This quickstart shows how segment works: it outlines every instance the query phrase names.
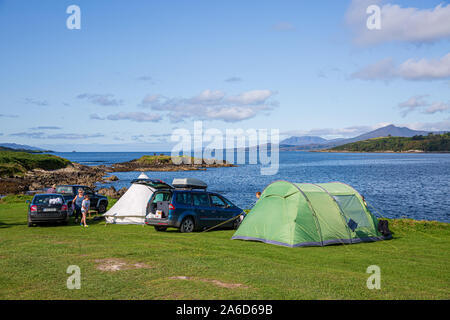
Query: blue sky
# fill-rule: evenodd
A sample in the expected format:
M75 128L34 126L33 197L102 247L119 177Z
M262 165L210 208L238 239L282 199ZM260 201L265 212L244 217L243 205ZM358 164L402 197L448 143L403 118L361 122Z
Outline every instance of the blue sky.
M0 141L33 145L61 151L138 151L170 150L167 140L174 128L192 129L194 120L203 120L204 128L278 128L283 135L318 135L329 138L354 136L390 123L426 130L450 130L450 4L446 1L297 1L70 1L44 1L0 0ZM365 8L372 3L381 8L381 30L367 30ZM81 30L68 30L66 8L74 3L81 8Z

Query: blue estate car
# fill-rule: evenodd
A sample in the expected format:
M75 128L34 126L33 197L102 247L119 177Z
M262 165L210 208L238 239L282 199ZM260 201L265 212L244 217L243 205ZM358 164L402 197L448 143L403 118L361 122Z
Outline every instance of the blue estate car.
M231 220L220 227L228 227L237 228L240 222L240 218L232 219L242 213L242 210L220 194L206 191L206 185L178 185L173 182L173 186L167 185L155 191L149 201L147 209L147 215L145 221L146 225L153 225L157 231L164 231L169 227L179 228L180 232L190 232L212 227L229 220ZM194 180L200 182L199 180L193 179L187 179L190 181Z

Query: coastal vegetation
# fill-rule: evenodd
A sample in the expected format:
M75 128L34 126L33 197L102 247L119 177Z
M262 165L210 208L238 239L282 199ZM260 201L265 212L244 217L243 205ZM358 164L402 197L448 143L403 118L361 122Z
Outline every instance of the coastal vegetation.
M136 225L105 225L103 221L89 221L89 229L71 223L67 226L27 227L27 207L24 196L8 196L0 200L0 231L2 238L0 245L0 299L371 299L449 299L450 257L446 252L450 244L450 226L446 223L405 219L389 220L390 228L394 233L394 239L389 241L321 247L289 248L255 242L230 240L234 230L220 230L203 233L182 234L170 228L167 232L156 232L152 227ZM67 290L66 280L70 275L65 272L70 264L80 266L82 277L81 290ZM369 275L366 271L369 265L378 265L381 271L381 289L369 290L366 285ZM110 206L115 202L111 199Z
M425 136L419 135L411 137L392 137L392 136L376 138L346 144L322 151L341 152L450 152L450 133L438 134L433 134L431 133Z
M54 155L11 151L0 151L0 177L4 177L23 176L27 172L34 169L53 170L64 168L72 163L68 160Z

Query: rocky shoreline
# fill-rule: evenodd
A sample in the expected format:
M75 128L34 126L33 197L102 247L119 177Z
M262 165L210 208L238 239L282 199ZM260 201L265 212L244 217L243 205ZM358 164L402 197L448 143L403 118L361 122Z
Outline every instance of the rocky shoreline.
M54 170L48 170L36 169L29 171L23 176L10 177L0 178L0 195L27 193L41 190L48 188L54 184L58 185L69 184L77 184L95 187L96 182L111 182L119 180L116 176L110 174L114 172L149 171L177 171L206 170L207 168L228 167L235 166L229 163L217 164L207 164L203 162L202 164L182 164L178 165L165 161L152 161L150 164L137 160L114 164L110 166L101 165L99 166L88 166L76 163L72 163L65 168ZM126 187L118 190L112 187L99 189L98 193L115 198L119 197L126 191Z

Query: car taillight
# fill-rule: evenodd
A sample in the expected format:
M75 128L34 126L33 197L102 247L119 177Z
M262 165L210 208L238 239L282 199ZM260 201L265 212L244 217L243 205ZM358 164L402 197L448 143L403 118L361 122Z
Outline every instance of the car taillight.
M169 205L169 210L175 210L175 208L171 202Z
M68 206L66 205L62 205L61 210L63 211L67 211L68 210Z
M33 212L37 212L37 206L36 205L32 205L30 208L30 211Z

